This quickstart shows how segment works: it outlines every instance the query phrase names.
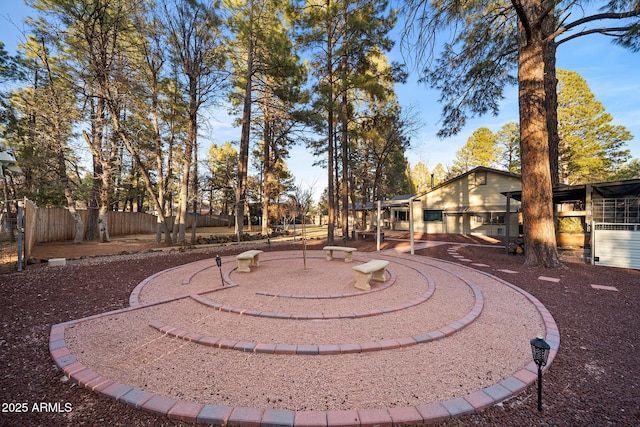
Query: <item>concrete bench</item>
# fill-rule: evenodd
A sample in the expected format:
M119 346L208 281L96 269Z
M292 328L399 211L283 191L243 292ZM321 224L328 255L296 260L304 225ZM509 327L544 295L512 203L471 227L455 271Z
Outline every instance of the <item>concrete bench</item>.
M251 272L250 267L255 266L255 267L259 266L259 255L264 252L260 250L248 250L236 256L238 266L236 272Z
M322 249L326 251L326 260L329 261L333 260L333 251L340 251L345 252L345 256L344 261L345 263L352 262L352 253L358 249L352 247L332 246L326 246Z
M372 260L366 263L352 267L355 272L355 277L356 281L355 288L362 290L371 290L370 283L369 285L370 280L382 281L382 282L386 281L385 274L385 270L389 263L389 261L381 260Z
M356 240L364 240L370 238L374 239L375 241L377 238L377 231L357 231L355 232ZM381 241L384 241L384 232L380 232L380 237Z

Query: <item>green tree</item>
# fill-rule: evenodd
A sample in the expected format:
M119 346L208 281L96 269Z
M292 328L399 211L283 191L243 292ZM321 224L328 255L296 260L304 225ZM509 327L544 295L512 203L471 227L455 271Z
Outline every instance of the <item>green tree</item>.
M241 130L237 171L237 179L235 203L235 230L239 242L242 234L248 183L249 154L253 85L255 68L259 63L255 56L258 35L261 31L260 22L261 13L265 5L262 0L228 0L226 3L227 9L231 11L229 25L236 38L235 47L240 54L234 56L234 67L236 71L236 85L241 86L241 101L242 107ZM252 226L250 220L248 226Z
M500 167L510 172L518 174L520 173L520 142L519 125L515 122L509 122L502 127L501 130L496 133L497 154L498 158L497 162Z
M38 21L34 24L43 34L51 30L64 29L59 33L51 34L48 39L53 40L63 35L62 41L65 46L65 61L73 83L84 87L85 103L89 108L89 112L91 124L88 131L83 131L83 135L92 155L94 182L85 234L86 239L92 240L98 237L101 242L109 242L108 212L110 205L110 197L113 190L113 180L121 144L114 132L108 132L108 118L114 119L113 110L109 111L108 99L116 90L119 73L122 69L126 43L131 30L131 18L138 4L119 0L110 2L102 0L54 2L43 0L33 0L28 3L40 12Z
M620 166L613 179L617 180L640 179L640 159L633 159Z
M245 132L251 130L254 134L254 139L261 135L260 152L255 153L261 167L262 181L262 233L267 234L269 223L269 203L278 200L282 189L275 178L284 172L284 159L288 158L290 147L295 144L301 125L305 118L301 105L308 100L309 94L304 88L308 73L300 58L296 53L292 37L293 28L289 21L293 18L284 9L281 2L273 0L264 0L259 2L254 0L246 7L234 6L230 22L236 38L237 50L247 53L233 62L237 70L236 91L233 95L233 102L243 108L243 124L247 119L246 115L250 114L251 127L247 129L243 127L243 137L250 138ZM250 46L252 51L250 56L247 50ZM251 73L246 72L250 63ZM250 77L250 84L245 80ZM239 2L243 5L248 2Z
M211 190L214 195L211 199L212 206L216 200L219 208L222 212L228 214L229 210L229 206L234 206L234 200L235 188L237 181L237 170L238 152L233 147L230 142L226 142L220 146L216 144L211 145L209 151L209 157L207 162L210 172L210 186Z
M411 168L411 178L415 192L419 193L423 193L427 191L431 186L431 179L430 172L427 166L423 162L419 162Z
M456 153L456 158L451 169L455 174L462 174L476 167L481 166L490 167L498 160L496 156L496 150L497 142L496 137L491 130L485 127L481 127L475 131L468 139L464 147Z
M559 79L558 88L558 127L560 139L559 158L560 176L563 183L572 185L603 181L613 178L619 167L630 158L630 151L622 147L633 138L631 134L625 127L611 124L613 117L605 111L604 106L596 100L595 95L591 92L587 83L578 73L561 69L556 71Z
M50 56L48 44L56 45L56 41L46 39L46 35L42 34L40 40L31 37L23 47L26 51L26 56L31 59L32 69L41 71L44 76L44 81L34 85L33 90L33 103L30 111L39 117L33 125L34 138L39 140L35 146L44 148L45 156L51 153L56 165L50 169L55 172L55 180L61 187L66 202L65 206L74 220L74 243L80 243L83 239L83 220L79 213L74 190L75 185L69 172L69 168L74 169L77 161L72 154L69 146L71 139L75 136L72 129L78 122L81 114L77 106L77 100L64 64L57 63L61 59Z
M443 163L438 163L434 168L432 172L432 173L434 177L434 186L435 186L439 185L445 181L447 176L448 176L448 172L446 168L441 164Z
M296 21L304 30L300 41L312 50L312 68L317 79L316 89L316 107L323 114L320 132L326 137L316 149L317 155L326 153L328 180L328 241L333 243L336 214L342 199L343 233L348 233L347 221L348 189L351 152L349 139L355 110L354 103L356 91L375 93L385 90L376 77L381 77L376 71L380 71L378 60L383 53L392 47L388 35L395 20L395 12L389 9L386 2L377 2L370 0L307 0L297 7L301 15Z
M363 116L359 125L358 139L353 159L354 168L351 175L359 181L359 190L363 204L392 197L394 194L411 192L412 188L408 163L405 156L405 150L410 146L410 133L413 128L412 117L403 112L398 104L394 102L394 98L389 98L387 102L371 103L368 110Z
M405 151L409 146L411 136L415 133L417 120L410 110L403 110L398 103L394 88L396 79L394 75L394 65L388 63L386 56L374 49L371 53L370 63L366 78L372 81L373 88L355 90L354 104L362 107L353 111L349 136L349 149L347 154L349 161L349 184L351 205L353 209L352 216L356 216L355 208L357 199L364 205L399 193L403 194L412 192L413 188L410 177L410 168L405 156Z
M615 36L619 42L634 49L640 34L637 30L640 7L635 0L607 2L605 12L588 16L577 2L559 2L528 0L459 2L449 1L435 3L424 0L410 1L408 25L409 33L413 24L417 27L418 58L426 59L425 79L441 88L444 104L444 125L440 135L451 135L460 131L468 116L496 111L505 86L517 80L511 73L517 63L519 92L522 173L523 187L523 217L525 224L525 261L526 265L562 266L558 259L555 238L551 189L557 175L552 164L559 144L555 135L555 54L557 45L583 35L601 33ZM431 68L436 36L442 34L441 29L453 28L450 42L446 43L435 66ZM616 27L597 26L605 19L624 20L624 25ZM572 22L567 19L572 12L582 12L582 18ZM585 29L588 24L594 27Z
M13 57L6 51L4 42L0 41L0 84L10 81L14 81L18 79L20 75L19 69L16 62L16 58Z
M167 194L174 175L173 164L176 133L186 128L186 120L182 119L186 114L187 107L183 97L176 93L177 83L168 74L166 65L169 61L167 51L167 33L161 23L163 14L161 8L146 7L141 9L134 19L134 23L138 36L132 42L131 77L128 83L135 95L129 98L129 111L127 127L134 131L125 136L133 149L132 156L147 160L147 165L137 165L144 178L147 192L151 193L157 216L156 242L160 242L164 233L167 245L172 243L169 220L172 214L168 206ZM163 124L168 131L163 135ZM151 174L156 180L152 183Z
M424 0L407 0L409 13L403 34L403 44L424 68L422 80L441 91L441 101L443 105L443 125L439 133L442 137L457 134L464 126L468 118L490 112L497 113L506 86L518 82L513 72L517 64L517 52L516 37L519 1L443 2L433 6ZM556 159L559 141L556 114L556 86L555 61L557 46L576 38L594 34L603 34L612 38L614 42L633 51L640 49L640 33L637 29L639 24L640 6L636 0L602 2L600 10L595 7L584 7L584 3L599 3L564 1L544 4L544 9L539 21L535 21L544 33L545 81L547 120L551 158L552 181L556 184L558 167ZM456 31L437 59L433 55L436 38L441 34L430 29L441 28L451 23L451 18L463 22L464 31ZM573 22L568 17L577 17Z
M396 10L389 10L387 1L358 0L360 1L343 1L341 6L342 34L341 46L338 52L340 56L339 74L339 103L341 163L341 186L340 191L342 212L341 216L343 237L349 235L348 227L350 183L351 155L350 131L354 115L353 99L359 91L373 99L382 99L394 97L390 70L383 52L390 50L393 44L388 37L389 32L395 23ZM403 171L406 178L406 167Z
M338 15L339 0L304 0L297 3L293 9L295 17L296 26L299 30L299 43L311 50L311 64L313 72L317 79L314 89L317 95L313 106L319 111L319 116L315 123L318 131L325 137L313 144L314 154L319 155L326 153L327 181L328 188L327 195L327 211L328 219L327 236L328 244L333 244L335 231L336 201L335 159L336 155L335 139L338 83L336 62L339 57L338 53L340 29Z

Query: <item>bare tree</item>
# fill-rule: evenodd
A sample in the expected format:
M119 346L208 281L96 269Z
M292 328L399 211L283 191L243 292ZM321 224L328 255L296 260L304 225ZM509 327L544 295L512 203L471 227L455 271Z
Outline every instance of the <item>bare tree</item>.
M302 217L301 223L302 227L302 242L303 260L304 268L307 269L306 248L306 217L313 202L313 186L303 189L301 184L298 184L295 188L289 195L290 201L294 215L294 224L298 216Z
M188 98L188 130L182 160L182 173L179 192L178 211L174 231L177 235L176 243L185 244L187 205L190 197L195 198L197 191L197 179L190 181L191 174L197 178L197 170L192 170L197 163L194 159L197 151L198 121L200 108L218 95L227 79L224 71L225 53L222 48L222 21L215 13L214 5L207 6L186 0L179 0L172 5L164 4L166 26L169 32L169 42L172 59L179 64ZM190 196L189 189L190 182L194 185Z

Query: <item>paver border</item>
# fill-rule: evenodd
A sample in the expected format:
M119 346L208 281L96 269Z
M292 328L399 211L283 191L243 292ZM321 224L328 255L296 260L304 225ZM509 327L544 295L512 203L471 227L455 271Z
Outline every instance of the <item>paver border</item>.
M74 357L67 347L65 340L65 327L88 320L116 313L124 312L166 302L162 301L141 305L137 297L146 282L164 272L159 272L146 279L135 288L130 298L131 306L126 308L53 325L50 332L49 351L59 369L72 381L90 390L124 402L135 407L174 419L218 425L301 426L311 427L318 426L334 427L349 425L386 426L399 423L408 424L426 424L474 413L513 397L535 382L537 378L537 367L533 361L498 383L465 395L444 401L402 407L317 411L294 411L214 405L173 399L115 382L86 367ZM489 273L444 260L438 261L488 276L520 293L534 305L540 315L545 326L547 342L550 346L549 358L543 371L547 372L559 351L560 337L557 325L552 315L540 301L528 292ZM442 337L447 334L439 330L436 336ZM351 345L341 348L341 352ZM164 271L171 271L179 266ZM422 257L427 260L432 258Z

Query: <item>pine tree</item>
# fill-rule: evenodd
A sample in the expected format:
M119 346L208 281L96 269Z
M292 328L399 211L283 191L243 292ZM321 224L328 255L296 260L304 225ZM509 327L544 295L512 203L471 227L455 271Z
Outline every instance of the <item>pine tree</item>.
M431 184L431 179L430 172L427 166L423 162L419 162L411 168L411 177L414 189L416 193L424 193L430 188Z
M520 142L519 125L515 122L509 122L502 127L501 130L496 133L496 137L498 161L499 166L507 171L518 174L520 173Z
M485 127L481 127L475 131L468 139L464 147L456 153L456 158L450 170L456 174L461 174L467 172L472 169L479 166L490 167L498 160L496 156L496 150L497 142L496 137L491 130Z
M426 60L425 79L442 91L444 126L439 133L444 136L458 133L465 124L467 117L492 111L496 113L505 86L517 81L519 85L521 147L526 264L559 267L555 238L551 189L557 173L553 172L550 151L555 155L557 144L554 128L555 105L553 101L555 94L555 49L558 44L586 34L601 33L614 36L618 42L633 49L637 49L640 34L637 30L640 8L637 1L611 1L604 6L605 12L568 22L567 16L580 5L571 1L564 10L553 2L529 0L459 2L455 1L431 2L424 0L409 1L409 16L406 33L416 30L410 26L417 23L417 58ZM446 28L453 28L451 40L446 43L439 59L432 65L436 37ZM624 25L613 27L596 27L600 22L607 19L623 21ZM517 63L518 70L517 80L511 73ZM583 28L588 24L593 24L593 28Z
M564 70L558 70L558 117L560 142L559 159L561 181L571 185L605 181L614 177L617 169L630 158L630 151L622 147L633 138L625 127L611 124L613 117L605 111L604 106L596 100L586 81L576 72Z
M184 87L188 101L187 117L188 123L182 163L177 216L174 231L176 244L186 243L186 225L187 203L190 199L189 187L192 183L192 200L197 204L197 183L198 121L203 105L220 95L226 77L222 71L226 57L221 45L222 39L222 22L213 6L207 6L186 0L178 0L171 7L165 3L164 25L167 29L171 57L180 72L180 82ZM192 240L195 240L195 225L192 229Z

